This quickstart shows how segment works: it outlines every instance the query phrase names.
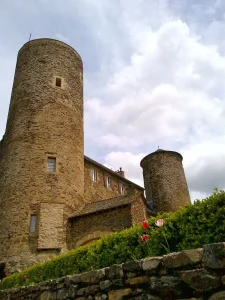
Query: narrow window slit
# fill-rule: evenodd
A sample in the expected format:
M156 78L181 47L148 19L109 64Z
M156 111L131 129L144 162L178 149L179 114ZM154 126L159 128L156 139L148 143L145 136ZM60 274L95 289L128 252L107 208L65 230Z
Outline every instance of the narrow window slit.
M30 232L33 233L31 232L36 232L36 214L31 214L30 217Z
M92 181L97 182L97 170L96 169L92 169Z
M61 87L61 82L62 82L61 78L57 77L56 78L56 83L55 83L57 87Z

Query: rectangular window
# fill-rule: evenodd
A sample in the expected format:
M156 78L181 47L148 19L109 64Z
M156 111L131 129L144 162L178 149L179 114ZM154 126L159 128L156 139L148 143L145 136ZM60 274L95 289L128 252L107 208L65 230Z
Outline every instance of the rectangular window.
M119 189L120 194L124 195L125 193L125 188L124 184L121 183L119 186L120 190Z
M56 85L57 87L61 87L61 78L57 77L56 78Z
M36 230L36 214L31 214L30 217L30 232L35 232Z
M110 187L110 177L108 175L106 178L106 187Z
M97 182L97 170L96 169L92 169L92 181Z
M56 170L56 158L54 157L48 157L48 172L55 172Z

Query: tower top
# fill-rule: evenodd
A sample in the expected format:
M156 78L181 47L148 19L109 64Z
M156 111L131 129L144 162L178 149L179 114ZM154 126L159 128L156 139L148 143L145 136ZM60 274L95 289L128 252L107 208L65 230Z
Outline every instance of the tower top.
M57 43L62 46L64 46L71 49L74 52L78 55L81 61L82 61L80 54L71 46L66 43L55 39L47 38L38 38L40 39L36 39L30 40L23 45L20 49L19 51L20 53L23 49L23 48L35 43L39 44L43 42L47 42L52 43L52 42L57 44Z

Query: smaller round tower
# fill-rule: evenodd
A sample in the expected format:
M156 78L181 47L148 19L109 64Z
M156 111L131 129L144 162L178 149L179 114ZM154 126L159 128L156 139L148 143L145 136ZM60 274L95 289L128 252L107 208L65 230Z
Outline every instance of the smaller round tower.
M154 152L146 156L142 159L140 164L143 169L144 184L146 191L146 197L148 202L152 203L153 209L156 213L171 212L176 211L180 206L184 206L190 203L190 197L188 188L183 167L182 162L183 158L182 155L177 152L159 149Z

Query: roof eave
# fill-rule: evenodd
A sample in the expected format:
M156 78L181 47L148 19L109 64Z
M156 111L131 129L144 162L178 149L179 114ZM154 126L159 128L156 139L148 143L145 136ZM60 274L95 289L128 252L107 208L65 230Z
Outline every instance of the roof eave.
M99 210L92 212L82 214L68 217L68 219L73 219L82 217L91 215L100 213L116 209L127 206L132 205L130 204L134 201L131 201L131 202L123 204L121 204L117 206L112 207Z

